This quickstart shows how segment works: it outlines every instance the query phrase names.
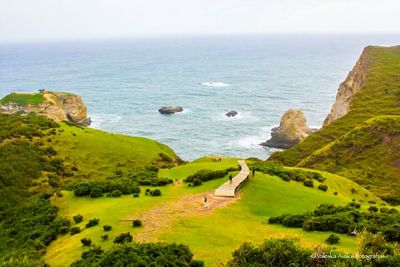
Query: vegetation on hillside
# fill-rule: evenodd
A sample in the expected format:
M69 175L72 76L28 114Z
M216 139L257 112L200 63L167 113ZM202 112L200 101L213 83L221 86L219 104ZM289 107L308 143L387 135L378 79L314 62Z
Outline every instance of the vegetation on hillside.
M354 97L349 113L311 135L293 148L274 153L270 159L281 162L285 165L294 166L298 164L342 174L366 186L370 185L371 189L389 199L398 196L399 192L398 179L400 175L400 168L393 164L399 158L399 141L398 137L399 127L390 125L389 120L397 126L400 113L400 75L400 47L366 47L365 52L367 64L367 78L365 84ZM365 132L358 130L352 131L356 128L371 123L366 121L378 116L394 116L390 118L384 117L374 119L377 125L370 128L379 130L376 134ZM384 143L388 141L385 135L388 131L394 134L390 136L390 146ZM344 143L340 144L335 141L341 138ZM390 195L384 194L385 189L390 191ZM366 140L369 135L373 140ZM384 127L378 127L381 122ZM348 157L354 156L353 161ZM339 155L333 152L340 151ZM334 147L330 147L333 141ZM328 151L327 155L323 151ZM349 133L346 137L342 137Z
M11 93L4 97L0 100L0 104L14 103L18 105L38 105L42 103L45 100L42 93Z

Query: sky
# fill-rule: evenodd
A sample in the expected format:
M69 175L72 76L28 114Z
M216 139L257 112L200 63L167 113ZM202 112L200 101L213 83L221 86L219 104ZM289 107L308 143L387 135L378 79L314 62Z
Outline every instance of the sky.
M278 33L400 33L400 0L0 0L0 42L17 42L68 39L116 38L143 36L239 34Z

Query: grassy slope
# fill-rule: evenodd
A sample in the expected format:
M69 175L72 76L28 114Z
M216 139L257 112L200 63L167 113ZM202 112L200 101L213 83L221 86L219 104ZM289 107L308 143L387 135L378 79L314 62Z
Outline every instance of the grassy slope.
M173 150L167 146L150 139L138 137L133 137L110 133L94 129L71 126L62 123L61 126L62 131L58 131L57 135L54 135L50 143L53 147L65 161L67 166L75 166L80 170L76 173L76 177L81 178L103 178L113 175L117 169L125 172L131 172L154 163L158 166L161 160L159 153L163 153L167 155L175 161L179 160Z
M291 149L280 152L274 153L271 159L279 160L286 165L295 165L318 149L324 146L338 138L370 118L381 115L400 115L400 111L399 107L400 101L400 47L392 47L388 48L378 47L367 47L365 50L368 66L367 80L365 84L356 95L352 103L351 111L343 117L333 122L330 126L323 128L310 136L298 145Z
M400 116L381 116L370 120L339 138L335 141L318 150L308 157L303 160L299 165L317 169L322 169L341 174L347 177L353 177L355 181L383 196L398 193L400 186L400 166L394 167L393 161L400 158Z
M323 173L330 188L327 192L305 187L300 183L294 182L284 182L280 178L259 174L246 185L240 200L231 205L206 216L195 216L178 220L173 224L172 228L160 229L159 239L163 241L185 243L194 251L196 258L204 259L208 266L214 266L218 263L227 261L232 251L245 241L252 241L259 242L268 235L282 236L288 233L295 233L303 236L302 241L303 245L313 245L322 243L330 233L306 233L299 229L288 229L281 226L266 224L268 217L282 214L286 212L297 213L314 209L318 204L326 202L340 204L345 204L354 199L366 201L372 199L380 201L359 185L336 175ZM79 225L84 225L89 218L96 217L101 219L100 225L109 224L113 226L109 241L103 241L99 238L104 233L101 226L88 229L75 236L63 236L50 245L45 258L52 266L59 266L64 265L78 258L84 249L80 246L80 238L89 237L97 244L105 248L112 246L112 239L119 233L129 231L133 233L140 230L133 229L128 222L118 221L133 214L154 208L161 204L169 203L173 204L176 200L190 194L211 191L224 182L226 178L216 180L207 182L201 186L192 188L174 185L162 187L163 196L159 198L146 197L142 195L138 198L127 196L120 198L109 198L105 197L97 199L74 197L70 192L65 192L64 196L53 200L61 209L62 216L70 217L79 213L85 216L85 221ZM219 163L213 163L210 158L204 158L182 166L161 170L160 175L175 179L181 179L201 169L209 169L216 170L236 166L236 159L225 159ZM355 239L343 235L340 247L346 251L352 251L355 247ZM359 193L351 194L351 188L355 188ZM333 190L338 190L338 196L333 196ZM364 196L368 192L369 197Z

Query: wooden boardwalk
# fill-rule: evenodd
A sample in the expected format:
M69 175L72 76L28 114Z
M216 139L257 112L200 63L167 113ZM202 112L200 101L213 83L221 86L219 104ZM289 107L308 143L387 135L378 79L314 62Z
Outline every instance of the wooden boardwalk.
M236 192L244 182L248 179L249 173L249 169L245 161L243 160L238 160L239 164L241 168L240 172L233 178L232 177L232 182L231 184L229 180L216 189L214 193L216 196L231 197L235 197Z

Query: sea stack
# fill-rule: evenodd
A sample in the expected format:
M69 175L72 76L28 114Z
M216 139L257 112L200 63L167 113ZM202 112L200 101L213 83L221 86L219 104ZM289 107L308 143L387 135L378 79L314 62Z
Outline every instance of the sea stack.
M91 121L87 114L87 108L80 96L68 93L60 92L52 92L41 89L38 93L11 93L0 100L0 113L11 114L20 113L24 114L33 112L39 115L45 116L57 122L66 121L81 125L89 125Z
M169 107L165 106L161 108L158 111L162 114L173 114L178 112L182 112L183 110L183 108L179 106L173 107Z
M269 147L286 149L294 146L300 142L305 138L311 134L314 131L308 127L304 116L303 112L299 110L294 110L290 109L284 113L281 119L279 127L273 128L271 134L271 139L270 139L260 145Z

